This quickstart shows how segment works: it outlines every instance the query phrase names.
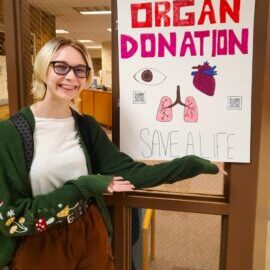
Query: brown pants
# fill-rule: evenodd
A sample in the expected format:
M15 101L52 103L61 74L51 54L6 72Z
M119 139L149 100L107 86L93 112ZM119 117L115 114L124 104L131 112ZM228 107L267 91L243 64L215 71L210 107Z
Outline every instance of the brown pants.
M12 270L87 270L115 270L111 249L106 228L102 218L96 206L91 204L83 215L77 220L70 224L65 223L59 224L44 232L26 237L19 246L12 263Z

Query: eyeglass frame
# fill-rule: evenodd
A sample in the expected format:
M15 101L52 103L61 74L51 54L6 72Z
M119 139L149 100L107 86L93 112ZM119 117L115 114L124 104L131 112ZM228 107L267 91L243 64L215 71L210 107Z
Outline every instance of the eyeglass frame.
M84 78L88 78L89 74L91 70L91 69L92 68L87 65L80 65L72 66L67 63L63 61L52 61L48 64L51 65L52 65L54 72L58 75L67 75L70 71L72 69L76 77L83 79ZM67 65L69 67L66 73L62 74L63 73L57 73L55 69L55 64L58 63L59 63ZM77 67L85 67L86 69L86 77L82 77L77 75L76 70Z

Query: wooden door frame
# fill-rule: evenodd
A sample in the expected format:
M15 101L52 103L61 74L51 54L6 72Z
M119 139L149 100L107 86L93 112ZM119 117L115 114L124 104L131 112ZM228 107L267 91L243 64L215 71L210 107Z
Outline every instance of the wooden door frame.
M257 0L255 9L253 61L252 103L251 164L230 163L225 164L229 176L224 178L224 196L196 196L173 194L167 194L155 192L136 192L106 197L108 203L114 205L119 213L114 221L115 227L115 239L114 246L117 269L122 270L130 269L130 245L127 241L130 237L130 207L138 207L196 213L220 215L222 220L220 259L220 270L253 270L264 269L267 226L268 199L270 198L270 184L266 181L270 178L268 166L270 142L269 121L270 121L269 104L270 96L269 95L270 83L269 79L270 75L270 35L269 10L270 6L267 0ZM117 17L117 0L112 0L112 42L113 100L113 141L118 147L120 142L119 127L119 84L119 71Z

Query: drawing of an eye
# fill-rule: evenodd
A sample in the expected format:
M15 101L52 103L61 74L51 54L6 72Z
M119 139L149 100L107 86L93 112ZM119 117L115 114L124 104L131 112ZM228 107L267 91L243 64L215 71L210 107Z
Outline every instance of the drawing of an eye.
M142 84L143 84L151 86L161 84L167 77L166 75L159 71L151 68L144 68L135 73L135 75L133 76L136 81Z

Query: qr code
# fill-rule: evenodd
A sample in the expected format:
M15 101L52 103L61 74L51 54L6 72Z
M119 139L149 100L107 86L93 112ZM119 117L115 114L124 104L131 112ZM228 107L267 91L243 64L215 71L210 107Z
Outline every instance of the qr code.
M230 110L241 110L242 108L242 97L240 96L229 96L227 99L227 109Z
M146 102L146 97L145 92L139 91L134 91L133 94L133 103L136 104L145 104Z

